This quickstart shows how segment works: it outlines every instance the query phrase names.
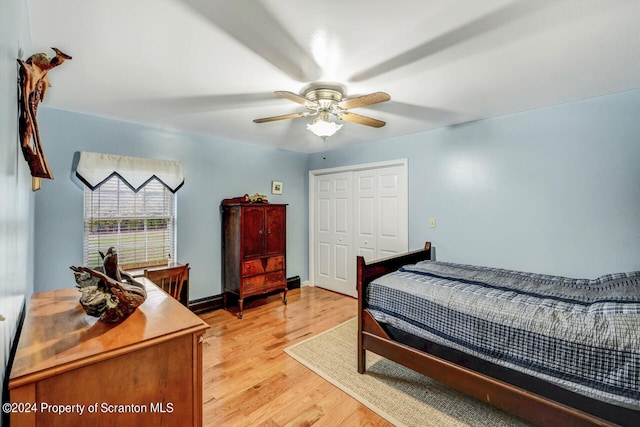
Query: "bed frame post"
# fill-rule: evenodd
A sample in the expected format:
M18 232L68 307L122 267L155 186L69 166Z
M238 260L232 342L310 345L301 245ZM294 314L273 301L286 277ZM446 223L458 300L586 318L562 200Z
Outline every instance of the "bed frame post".
M410 252L401 256L386 258L367 264L362 256L357 256L357 281L358 303L358 343L357 368L359 373L364 373L366 369L366 351L364 347L364 334L372 332L371 328L375 329L374 335L381 335L383 332L376 323L371 321L372 317L366 311L364 304L366 288L373 280L383 275L394 271L407 264L413 264L419 261L431 259L431 242L426 241L423 249Z
M366 368L366 352L363 347L363 326L364 296L364 286L363 281L365 265L365 259L361 256L357 256L357 282L358 304L358 340L357 344L358 348L357 361L357 367L358 373L363 374Z

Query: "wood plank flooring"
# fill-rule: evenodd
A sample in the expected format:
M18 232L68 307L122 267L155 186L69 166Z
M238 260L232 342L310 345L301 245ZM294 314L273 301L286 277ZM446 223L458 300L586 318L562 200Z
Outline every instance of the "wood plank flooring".
M203 345L203 376L204 426L391 426L386 421L351 397L284 353L284 349L329 329L357 315L357 299L314 287L303 287L287 292L288 305L282 304L282 294L276 294L246 302L242 321L236 317L237 309L220 310L200 315L211 327L206 334Z

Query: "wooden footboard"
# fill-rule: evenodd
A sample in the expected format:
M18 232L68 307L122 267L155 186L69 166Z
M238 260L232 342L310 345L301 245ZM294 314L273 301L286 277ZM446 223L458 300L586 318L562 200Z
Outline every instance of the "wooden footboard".
M569 425L573 426L592 425L613 425L604 420L499 380L493 378L392 340L381 326L367 310L366 302L364 298L367 286L374 280L405 265L431 259L431 243L427 242L424 249L367 264L362 257L357 257L358 317L358 373L366 373L366 350L370 351L436 380L452 388L539 425Z

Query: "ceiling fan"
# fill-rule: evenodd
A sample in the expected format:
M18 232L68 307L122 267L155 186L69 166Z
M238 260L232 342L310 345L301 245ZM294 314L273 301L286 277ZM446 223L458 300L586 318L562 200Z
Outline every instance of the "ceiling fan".
M303 96L287 91L279 91L273 92L277 95L302 105L306 107L306 111L257 119L253 120L254 123L260 123L311 116L317 116L307 128L325 140L343 126L330 121L330 115L341 120L378 128L386 125L384 121L353 113L348 110L384 102L390 100L390 96L383 92L377 92L349 99L343 99L343 93L339 90L328 88L316 88L307 91Z

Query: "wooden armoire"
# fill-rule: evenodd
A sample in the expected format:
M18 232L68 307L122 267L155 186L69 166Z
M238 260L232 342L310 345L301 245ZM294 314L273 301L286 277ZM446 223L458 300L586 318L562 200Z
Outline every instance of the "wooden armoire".
M222 272L224 291L224 306L227 307L227 294L231 293L237 296L239 309L238 318L243 318L243 306L245 298L283 289L283 301L286 305L287 282L286 275L286 204L252 203L240 203L224 199L221 205L222 215L222 255L223 259Z

